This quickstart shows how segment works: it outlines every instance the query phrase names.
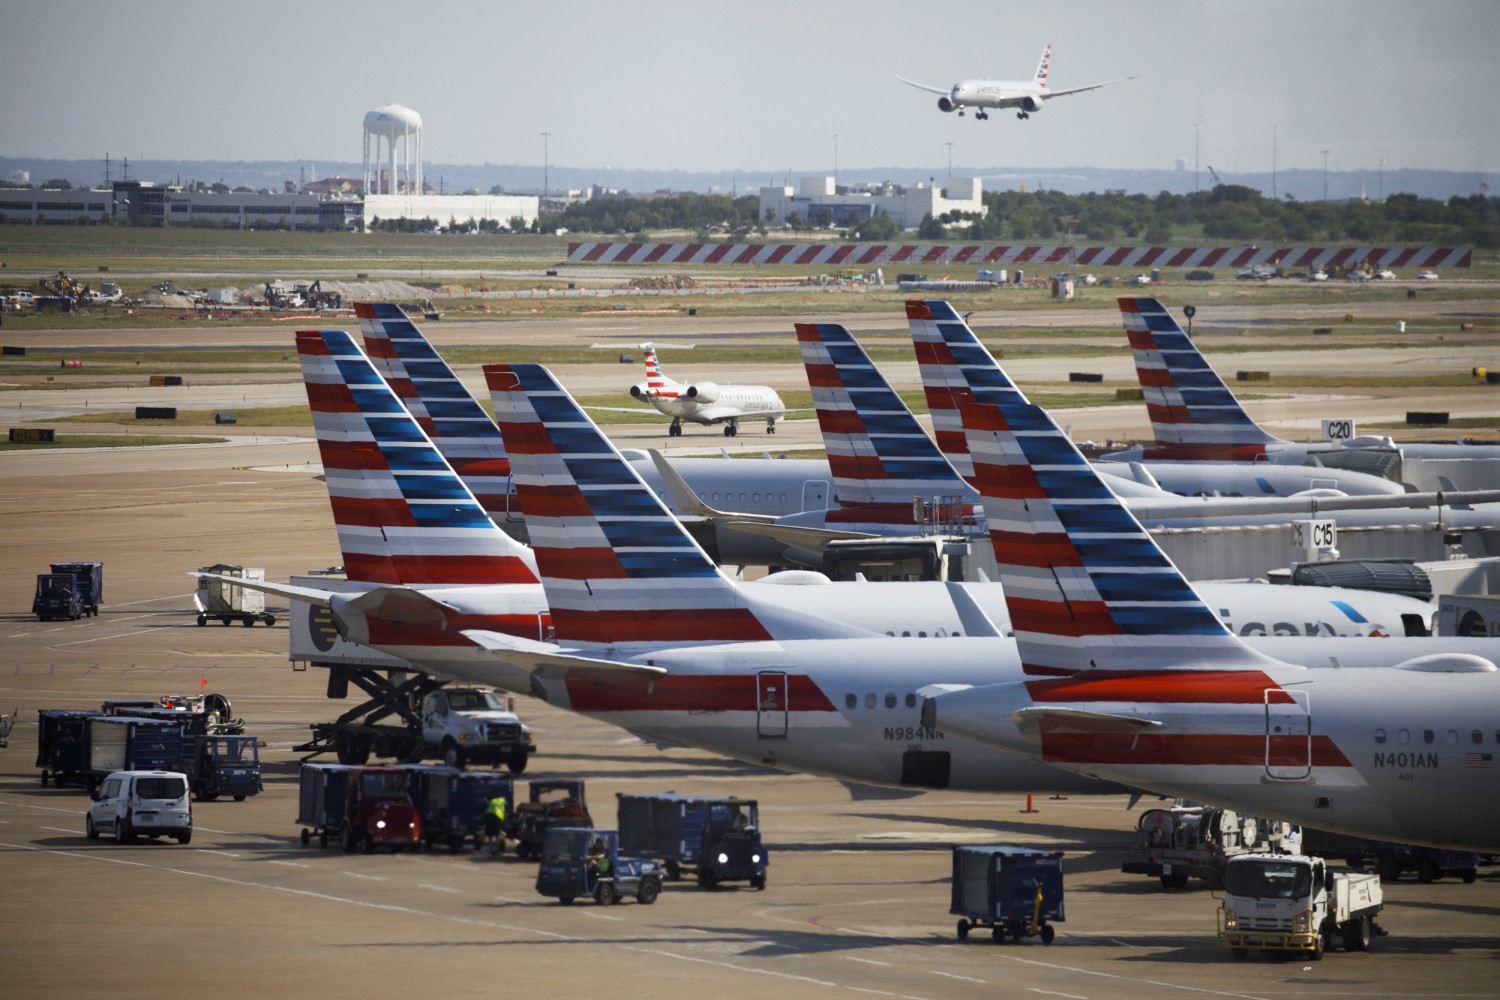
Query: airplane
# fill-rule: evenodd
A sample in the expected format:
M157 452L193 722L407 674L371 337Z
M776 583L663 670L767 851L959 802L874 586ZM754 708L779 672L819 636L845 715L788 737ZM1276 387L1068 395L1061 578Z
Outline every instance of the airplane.
M1322 456L1331 461L1351 452L1378 450L1399 453L1402 459L1443 463L1447 476L1469 474L1462 487L1485 490L1500 482L1500 445L1421 443L1396 443L1385 437L1362 436L1336 442L1299 443L1281 440L1258 426L1164 306L1155 298L1123 297L1118 300L1155 437L1154 446L1136 447L1104 456L1110 460L1132 461L1147 458L1178 462L1221 461L1300 463ZM1443 488L1454 489L1451 478Z
M965 108L974 107L976 121L989 118L986 108L1016 108L1018 119L1026 119L1033 113L1041 110L1045 101L1058 97L1094 90L1116 83L1136 78L1131 76L1101 83L1055 91L1048 87L1051 44L1045 47L1033 78L1028 81L973 79L960 81L949 88L928 85L897 76L898 80L910 86L941 95L936 103L942 112L956 112L962 117Z
M1392 667L1358 670L1308 668L1314 661L1255 650L1225 628L1055 423L1012 386L1013 395L996 403L961 402L960 411L1010 610L1024 678L966 689L930 689L924 693L921 724L1047 763L1162 795L1214 803L1330 831L1373 839L1486 852L1500 850L1500 780L1493 765L1500 734L1500 674L1492 656L1437 654Z
M739 421L746 418L766 418L766 433L774 435L776 421L788 412L778 394L770 386L725 384L705 380L692 383L680 383L668 377L661 371L656 352L659 347L681 346L646 343L638 345L643 351L647 379L630 386L630 394L635 398L647 402L659 412L672 418L668 436L681 436L683 421L707 426L723 423L725 437L737 437ZM627 408L595 407L598 409L619 412L640 412ZM596 348L616 345L594 344Z

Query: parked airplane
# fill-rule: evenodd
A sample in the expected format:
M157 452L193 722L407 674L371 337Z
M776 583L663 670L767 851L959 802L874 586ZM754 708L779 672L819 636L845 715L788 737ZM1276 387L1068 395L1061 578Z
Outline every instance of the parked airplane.
M1045 47L1033 79L1026 81L975 79L963 80L948 88L932 86L897 76L898 80L916 88L941 95L936 103L942 112L956 112L962 117L965 108L975 107L975 119L982 120L989 118L986 108L1016 108L1018 119L1025 119L1042 108L1044 102L1054 98L1093 90L1137 77L1130 76L1102 83L1060 90L1049 89L1048 82L1051 44Z
M1224 804L1249 813L1282 817L1311 827L1382 840L1484 851L1500 850L1500 781L1492 763L1499 742L1500 678L1493 656L1439 655L1370 670L1312 669L1254 650L1223 627L1049 416L1018 393L994 405L963 401L960 410L1006 593L1025 679L960 690L928 691L921 724L1016 752L1026 757L1165 795Z
M1268 461L1296 464L1317 457L1370 449L1398 451L1404 460L1453 461L1443 472L1450 477L1468 472L1477 474L1458 484L1459 488L1486 489L1500 483L1500 445L1424 443L1395 443L1388 438L1363 436L1340 441L1301 443L1282 440L1260 428L1167 310L1154 298L1123 297L1118 300L1155 437L1155 447L1129 449L1105 457L1122 460L1146 458L1176 461Z
M639 344L644 354L646 379L631 386L630 393L634 398L647 402L659 412L672 418L668 436L681 436L684 421L708 426L723 423L725 437L736 437L740 419L765 417L767 434L774 434L776 421L788 411L773 388L763 385L722 384L706 380L689 383L680 383L668 377L661 371L656 352L658 346L676 345ZM627 408L595 407L616 412L640 412ZM594 348L613 345L595 344Z

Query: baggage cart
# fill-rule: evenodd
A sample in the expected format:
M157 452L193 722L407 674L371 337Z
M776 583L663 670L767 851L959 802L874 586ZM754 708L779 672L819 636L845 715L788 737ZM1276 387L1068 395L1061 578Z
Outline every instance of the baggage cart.
M102 714L96 710L56 709L43 709L38 711L38 750L35 766L41 768L41 782L44 787L50 782L60 788L67 783L90 788L89 753L89 730L86 723L89 718Z
M950 912L962 916L957 925L957 937L965 940L972 928L989 926L994 941L1017 940L1038 935L1044 943L1051 943L1055 934L1053 924L1064 920L1062 865L1062 852L1007 846L957 846L953 850L952 904Z

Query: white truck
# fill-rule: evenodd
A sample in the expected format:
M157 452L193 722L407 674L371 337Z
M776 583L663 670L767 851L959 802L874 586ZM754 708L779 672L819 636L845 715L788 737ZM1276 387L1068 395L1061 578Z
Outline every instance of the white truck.
M1373 936L1384 933L1373 920L1383 907L1383 892L1378 874L1361 872L1330 872L1322 858L1303 855L1249 854L1230 859L1226 867L1223 899L1218 911L1218 946L1228 948L1235 959L1244 959L1251 949L1299 952L1314 960L1321 959L1326 950L1340 940L1345 951L1367 951Z
M523 772L536 748L533 733L494 691L481 687L453 686L428 691L421 699L420 726L346 720L312 725L315 739L308 749L334 749L341 764L365 764L372 755L410 761L441 759L446 765L460 769L471 763L504 765L515 775Z

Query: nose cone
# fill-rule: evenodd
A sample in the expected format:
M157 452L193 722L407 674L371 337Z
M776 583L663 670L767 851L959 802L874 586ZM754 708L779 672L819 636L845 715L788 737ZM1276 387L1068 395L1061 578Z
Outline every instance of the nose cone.
M1021 682L980 686L930 694L924 699L921 709L922 726L941 730L948 735L960 737L985 745L1039 759L1042 754L1040 741L1034 728L1023 733L1012 714L1033 706L1032 697Z

